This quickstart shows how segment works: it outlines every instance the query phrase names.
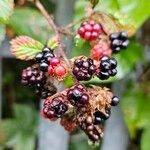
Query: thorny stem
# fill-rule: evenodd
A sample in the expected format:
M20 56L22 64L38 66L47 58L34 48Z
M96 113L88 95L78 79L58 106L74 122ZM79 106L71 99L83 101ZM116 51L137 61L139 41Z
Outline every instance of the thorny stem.
M71 35L71 36L74 34L70 34L72 33L66 30L64 29L66 28L61 28L57 27L55 23L54 24L54 20L52 16L48 14L48 13L39 0L34 0L34 2L36 6L40 11L42 14L46 19L54 32L56 36L58 43L58 49L64 60L70 69L71 71L71 67L70 63L71 64L68 59L63 49L63 47L61 41L61 37L60 33L66 34L67 35ZM78 83L78 82L74 76L75 75L71 74L72 77L74 82L77 83Z
M59 51L64 59L68 66L70 66L70 64L64 51L61 43L60 32L59 33L60 30L59 29L55 24L52 16L50 16L39 0L35 0L35 4L37 8L41 11L42 15L46 18L49 24L52 28L52 29L55 33L58 43L58 47Z

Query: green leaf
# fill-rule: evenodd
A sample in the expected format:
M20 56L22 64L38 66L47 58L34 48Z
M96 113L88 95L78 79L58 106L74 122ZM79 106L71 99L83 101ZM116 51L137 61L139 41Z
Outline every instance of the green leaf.
M80 56L80 55L84 55L88 57L90 56L90 51L91 47L89 42L86 41L81 38L76 38L75 41L76 39L76 43L74 47L71 52L71 57Z
M107 0L105 1L104 1L100 4L98 4L97 9L100 10L105 11L103 12L108 12L115 16L117 12L118 13L119 13L123 14L129 18L130 18L131 22L133 22L134 26L137 28L138 28L147 20L150 15L150 3L147 2L147 0L131 0L133 1L127 0Z
M31 37L43 43L46 43L47 39L49 38L51 34L51 30L46 20L41 14L41 13L36 10L32 8L16 8L10 20L9 21L8 25L11 26L17 35L26 35Z
M142 88L135 86L135 84L132 85L130 81L130 86L126 88L129 90L127 90L122 98L121 105L124 111L126 121L131 134L132 139L135 135L135 131L138 129L141 129L146 128L150 125L150 121L149 116L150 112L149 108L150 102L150 95L144 92ZM144 100L143 98L144 96Z
M35 143L36 137L31 135L31 136L24 135L20 134L22 135L18 136L18 138L16 142L13 147L14 147L15 150L34 150L35 148Z
M10 119L5 119L7 120L2 120L0 124L0 145L4 145L13 135L17 130L16 122L15 121Z
M52 49L56 49L58 46L58 42L56 37L52 37L54 38L50 38L47 43L47 46Z
M35 147L36 136L38 129L37 131L38 121L38 114L31 106L27 105L17 104L14 108L14 118L5 120L2 120L0 124L0 149L3 145L6 149L6 147L10 148L11 147L16 150L24 150L28 149L29 150L33 150Z
M37 41L29 37L25 36L20 36L16 38L11 41L11 50L12 54L16 56L16 58L18 58L22 60L29 60L33 59L38 52L42 51L42 50L44 46L44 45Z
M6 29L4 24L0 23L0 46L2 42L5 38L6 30Z
M64 81L64 84L68 87L70 87L74 85L74 83L71 75L70 75L66 77Z
M149 150L150 148L150 141L149 143L150 137L150 128L149 128L145 130L142 135L141 144L141 150Z
M13 11L14 1L12 0L0 0L0 22L6 23L11 15Z
M117 79L121 79L126 76L131 72L135 65L138 61L138 60L142 61L143 59L142 60L143 56L143 48L139 43L132 39L130 42L129 48L123 51L122 51L117 55L114 57L116 58L118 62L118 66L117 68L118 72L116 76Z

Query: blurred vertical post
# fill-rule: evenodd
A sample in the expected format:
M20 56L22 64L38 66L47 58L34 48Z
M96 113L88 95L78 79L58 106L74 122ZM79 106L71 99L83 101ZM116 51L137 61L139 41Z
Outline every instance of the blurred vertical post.
M41 118L40 120L39 133L38 150L67 150L68 148L68 142L69 136L67 132L57 123L59 122L53 123L52 123L49 121L45 120ZM55 2L56 6L55 15L55 19L57 23L59 26L66 25L71 21L73 20L74 8L74 0L56 0ZM66 47L66 50L67 54L68 54L72 44L72 39L66 39L64 36L62 40L63 41ZM64 86L60 86L56 88L58 88L58 92L62 90L63 90Z
M123 112L122 112L120 107L118 106L113 109L112 107L112 112L111 116L107 122L105 128L105 133L103 141L101 150L127 150L129 145L129 133L126 124L125 124ZM115 82L112 86L112 89L115 94L121 98L122 95L124 90L124 84L125 80Z
M0 54L0 119L1 121L2 113L2 56Z

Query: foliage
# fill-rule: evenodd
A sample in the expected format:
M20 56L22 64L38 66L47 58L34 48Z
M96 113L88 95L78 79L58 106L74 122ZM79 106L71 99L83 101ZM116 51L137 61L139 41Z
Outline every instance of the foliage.
M28 54L32 53L28 59L32 59L35 53L41 50L43 46L40 42L46 43L46 41L52 35L49 31L48 23L39 12L35 9L31 7L27 7L15 8L13 13L13 0L0 0L0 44L4 40L6 32L6 25L12 28L14 33L18 35L25 35L29 36L34 39L39 41L34 47L31 41L26 45L22 45L16 50L23 49L24 53ZM37 123L37 113L33 111L30 106L26 106L16 105L14 111L15 109L15 114L13 119L3 120L0 125L0 142L1 146L13 147L17 150L22 150L26 149L33 150L35 145L35 139ZM141 87L135 87L135 84L128 86L126 92L122 100L122 106L125 116L126 121L131 134L131 138L135 138L135 133L137 129L144 129L142 136L141 142L141 146L142 150L148 150L150 146L149 143L150 134L150 130L149 125L150 125L149 114L150 114L149 107L150 101L149 103L150 95L146 93ZM150 3L145 0L101 0L100 2L97 0L89 0L95 9L107 12L109 12L113 18L117 20L120 24L123 30L127 30L133 36L141 25L143 24L150 15ZM111 79L106 82L114 82L115 80L119 80L129 75L129 72L134 71L135 64L140 60L143 60L143 48L137 40L133 37L131 41L130 47L125 51L120 54L116 57L119 62L118 73L117 77ZM78 38L76 45L72 51L72 56L76 56L82 54L89 55L89 51L86 50L90 48L90 45L86 42ZM84 8L90 4L86 1L76 0L75 21L80 20L84 15ZM69 86L72 84L69 76L66 80L66 85ZM95 77L91 82L100 83ZM73 149L78 149L82 147L77 148L79 144L77 145L73 145ZM106 24L110 24L110 20L106 18ZM79 26L79 22L75 25L75 29ZM82 149L88 149L87 145L81 146L86 147ZM22 57L22 53L19 53L18 57ZM55 48L56 42L52 42ZM12 76L8 79L12 80ZM49 42L51 46L51 39Z
M149 115L150 113L149 107L150 105L150 95L146 90L145 92L143 88L137 85L129 83L131 84L128 87L127 85L127 89L122 99L122 107L124 111L126 121L132 138L136 138L136 132L139 128L139 130L144 129L144 131L142 135L142 146L141 144L142 150L147 150L148 147L150 147L150 144L147 142L149 138L149 133L150 127L149 129L150 121Z
M13 11L14 1L12 0L1 0L0 3L0 22L6 23L11 15Z
M37 131L38 118L38 114L31 106L27 105L23 105L15 104L14 107L14 118L10 119L6 119L1 121L0 126L0 148L6 147L9 148L13 148L16 150L21 150L19 149L26 150L24 149L33 150L35 146L36 135Z
M21 36L19 37L18 37L12 40L11 43L13 45L11 49L11 52L18 58L22 60L30 60L34 58L37 53L41 51L44 47L44 45L37 41L36 41L29 37L25 36Z
M13 14L8 23L9 26L12 27L12 28L17 35L24 35L29 36L33 38L42 42L46 43L46 40L50 37L51 33L49 29L50 29L47 22L41 14L36 10L32 8L19 8L15 9Z

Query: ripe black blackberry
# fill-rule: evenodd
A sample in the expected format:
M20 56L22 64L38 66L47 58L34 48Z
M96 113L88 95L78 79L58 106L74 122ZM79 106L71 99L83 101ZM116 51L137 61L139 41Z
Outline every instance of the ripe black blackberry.
M47 84L37 84L36 87L36 93L43 99L45 99L50 96L54 95L57 91L56 87L51 83Z
M118 32L116 33L112 33L110 36L111 44L111 48L113 52L113 53L117 53L120 52L121 49L126 49L128 47L129 43L128 35L127 32Z
M55 56L53 52L53 50L52 50L47 47L45 47L42 52L37 53L37 56L36 54L35 58L37 62L37 64L38 62L40 66L40 70L44 72L47 72L48 68L51 58L53 58Z
M86 81L90 80L93 76L96 70L96 66L94 64L92 59L88 58L82 58L84 57L77 59L76 59L74 63L73 70L73 74L76 76L77 80L82 81Z
M38 67L34 66L32 67L28 67L28 68L23 70L22 75L21 83L26 86L28 85L31 86L31 85L34 86L38 84L45 84L46 80L46 77L42 71L40 71Z
M108 57L109 56L103 56L102 58L101 56L100 63L100 64L97 76L99 79L104 80L108 79L110 76L115 76L117 73L116 66L117 68L117 63L116 59Z
M44 104L43 113L45 117L50 119L59 118L63 115L64 115L67 110L68 110L68 106L66 102L63 102L63 97L59 96L54 98L50 101L49 100L45 100Z
M85 133L89 138L89 139L95 143L96 142L98 142L103 135L103 125L101 124L98 125L94 124L94 119L92 115L88 112L87 112L86 108L82 107L79 111L78 109L77 119L77 123L79 126ZM85 111L86 109L86 113Z
M113 96L112 99L111 105L113 106L117 106L120 100L117 96Z
M104 124L105 120L107 120L110 116L111 112L109 107L109 109L107 108L106 107L105 112L106 114L101 113L103 112L97 111L94 113L94 119L95 117L94 121L94 124Z
M81 88L83 86L76 85L78 86L75 86L68 91L67 94L67 98L72 105L78 107L88 104L89 100L89 97L87 93L86 94L86 90Z

